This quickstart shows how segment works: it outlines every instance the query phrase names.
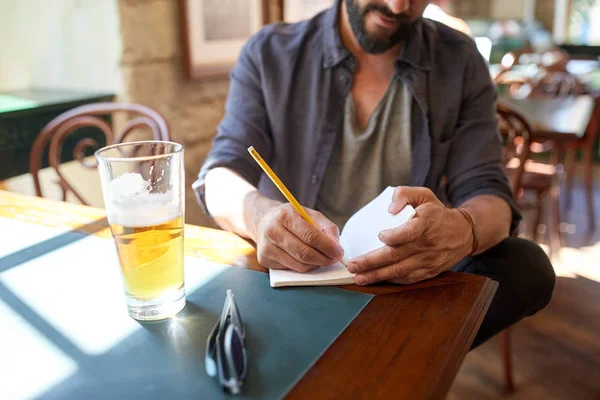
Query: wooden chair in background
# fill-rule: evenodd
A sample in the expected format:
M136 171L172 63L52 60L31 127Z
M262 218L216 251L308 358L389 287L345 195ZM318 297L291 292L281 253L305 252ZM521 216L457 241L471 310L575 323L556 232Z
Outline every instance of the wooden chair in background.
M530 159L533 146L531 141L532 135L531 127L522 115L505 104L497 104L500 131L507 137L507 143L505 149L505 157L514 154L506 160L505 167L511 183L517 204L523 209L535 209L535 215L534 222L530 228L529 234L534 241L537 237L537 231L540 224L544 202L549 201L550 208L548 225L550 236L550 245L552 253L560 249L559 216L558 204L559 188L557 178L557 158L555 154L551 154L551 161L547 163L538 162ZM526 192L532 192L535 196L534 202L530 202L526 197Z
M505 104L498 104L496 109L499 122L499 127L505 138L505 145L503 149L503 160L515 201L522 209L524 206L523 191L534 189L538 195L537 214L534 224L534 229L536 229L540 219L542 203L540 191L543 187L543 192L551 189L553 181L548 179L548 175L538 173L537 163L530 161L531 149L531 128L523 116ZM511 330L508 328L500 334L504 371L504 382L506 391L510 393L514 391L514 382L512 364ZM519 232L514 232L515 237ZM554 177L554 173L549 176Z
M565 208L569 210L572 202L572 187L575 174L575 161L578 150L583 153L583 169L586 204L588 219L588 229L591 234L596 229L593 199L593 180L592 171L595 148L600 128L600 94L591 92L578 78L567 71L567 64L570 60L569 54L560 49L551 49L536 56L531 54L531 49L525 49L512 53L507 53L503 59L502 71L495 78L496 83L506 85L510 94L515 98L526 92L529 97L554 97L584 95L593 95L596 105L594 112L584 136L579 140L558 145L550 144L554 149L557 165L564 165L566 174L565 187ZM541 69L540 76L533 79L525 77L521 77L517 74L511 74L513 67L526 62L531 62ZM533 152L546 152L551 150L548 143L533 143Z
M594 196L593 179L593 163L596 144L600 129L600 96L594 96L595 104L593 114L584 136L579 140L565 144L564 147L566 151L565 160L566 179L565 184L566 204L566 208L569 209L572 202L572 189L575 172L575 162L577 150L581 150L583 154L583 173L587 212L588 218L588 230L591 234L596 228L596 223L593 200Z
M560 144L556 149L558 162L564 165L566 174L565 189L565 208L570 209L572 198L572 187L575 174L575 161L578 150L583 152L584 183L588 220L588 228L591 233L595 230L595 219L593 201L593 183L592 168L596 142L600 125L600 96L594 94L574 76L565 71L550 71L536 83L532 90L531 97L555 97L583 95L587 94L594 97L595 105L592 117L584 135L581 139L574 141Z
M538 80L533 85L529 97L556 97L589 94L587 88L580 82L578 78L567 71L560 71L548 71Z
M496 108L500 129L505 137L505 144L503 150L503 161L508 174L511 189L517 201L521 190L521 185L525 171L525 167L530 156L531 132L529 125L523 117L507 105L498 103Z
M540 93L542 89L552 87L556 91L562 92L572 91L571 84L568 88L566 81L570 77L572 86L577 86L578 82L576 78L568 73L566 67L570 59L569 55L564 50L557 48L549 49L542 52L536 52L530 48L524 48L518 50L506 53L502 59L500 72L494 77L494 81L500 85L504 85L508 87L508 93L514 98L533 96L535 92ZM525 68L530 73L525 73L522 69L517 72L518 67ZM567 77L561 77L564 73ZM562 79L557 80L558 76Z
M527 123L523 118L508 107L502 104L497 104L497 115L501 126L501 130L505 135L505 145L503 149L503 161L506 169L511 168L512 173L508 173L509 181L513 195L516 201L521 189L521 182L525 169L526 162L529 157L530 151L530 131L527 127ZM502 345L502 354L504 370L504 378L505 390L509 393L514 392L514 381L512 363L511 330L508 328L501 333L500 337ZM516 163L512 160L517 159ZM513 166L509 167L512 162Z
M592 116L583 137L577 140L559 144L557 148L557 155L558 163L564 165L566 178L564 187L565 191L565 207L568 211L571 207L573 192L572 188L575 174L577 151L583 152L583 178L585 194L588 224L588 232L593 233L596 228L596 221L593 201L594 197L593 178L593 170L594 154L596 150L596 144L600 129L600 95L596 93L589 95L593 96L595 104ZM567 96L590 93L579 83L573 83L571 78L566 78L563 74L561 78L567 80L561 83L562 90L552 95L555 96ZM565 90L570 87L572 90ZM544 92L548 95L545 89Z
M112 103L97 103L80 106L61 114L45 126L34 142L30 155L30 172L33 178L36 196L43 197L39 174L45 149L49 146L48 159L58 178L56 182L62 191L62 200L65 201L69 192L73 194L80 203L88 205L83 195L67 180L60 167L61 159L61 149L65 138L81 127L94 127L100 130L106 138L106 144L122 143L135 130L141 128L149 129L152 133L154 140L170 140L169 128L166 119L151 108L138 104ZM92 169L96 168L96 163L90 164L83 158L87 148L97 148L98 144L93 138L83 138L74 147L74 158L85 168ZM113 115L117 113L124 113L130 118L119 132L115 133L112 128L101 116Z

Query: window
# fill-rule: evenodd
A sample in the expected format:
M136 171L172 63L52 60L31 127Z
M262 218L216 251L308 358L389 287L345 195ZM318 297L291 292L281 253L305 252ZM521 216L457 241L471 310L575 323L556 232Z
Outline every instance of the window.
M596 0L572 0L569 14L568 25L568 37L567 41L572 44L581 45L600 45L600 25L596 23L592 23L592 21L598 21L600 17L600 1Z

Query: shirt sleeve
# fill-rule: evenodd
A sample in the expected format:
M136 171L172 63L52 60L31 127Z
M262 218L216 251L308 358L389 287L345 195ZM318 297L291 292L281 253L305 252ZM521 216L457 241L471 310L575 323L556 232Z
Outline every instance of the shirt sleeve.
M225 114L217 129L217 133L213 141L212 147L199 173L198 179L192 185L198 201L204 212L208 214L205 202L205 177L212 168L225 167L237 173L251 184L257 187L261 172L260 168L248 153L247 148L253 146L267 161L270 157L272 149L272 140L263 92L260 62L256 60L260 53L260 48L262 37L260 32L249 40L242 50L237 62L230 75L230 85L225 107Z
M521 219L521 214L514 201L507 177L503 169L502 150L502 140L498 130L498 125L495 107L496 103L496 89L491 80L486 61L474 50L466 66L463 88L463 97L458 120L453 137L446 168L447 184L446 188L448 198L454 207L458 207L469 199L479 195L494 195L503 199L510 206L512 213L511 233L517 227Z

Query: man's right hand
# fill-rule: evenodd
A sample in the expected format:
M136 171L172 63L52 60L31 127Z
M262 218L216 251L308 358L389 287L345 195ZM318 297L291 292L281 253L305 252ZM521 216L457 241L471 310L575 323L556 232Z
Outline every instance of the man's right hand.
M319 227L315 227L300 216L288 202L270 208L260 217L255 226L255 241L257 245L257 254L259 263L263 266L270 269L290 269L301 272L307 272L320 266L331 266L343 257L343 250L338 240L339 234L339 228L319 212L306 208L307 212Z

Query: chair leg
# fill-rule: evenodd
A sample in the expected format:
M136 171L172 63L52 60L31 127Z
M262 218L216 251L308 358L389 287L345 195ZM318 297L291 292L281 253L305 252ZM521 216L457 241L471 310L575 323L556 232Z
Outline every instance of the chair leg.
M596 227L595 224L595 220L593 200L593 177L592 173L593 155L593 146L586 146L584 149L584 181L586 196L586 202L588 218L588 226L589 232L594 232Z
M565 172L566 176L565 183L565 209L570 211L572 203L572 190L575 173L576 156L577 152L575 149L569 149L566 151L565 162Z
M557 254L561 247L562 247L560 235L560 224L559 205L560 187L556 182L550 190L550 207L548 216L549 218L549 222L548 226L550 235L550 248L551 254Z
M505 390L508 394L514 392L514 383L512 365L512 358L511 335L511 328L507 328L501 333L502 347L504 370L504 378Z
M530 229L531 240L537 241L538 233L538 228L541 222L542 210L544 202L544 194L541 192L536 192L536 211L535 218L533 219L533 223Z

